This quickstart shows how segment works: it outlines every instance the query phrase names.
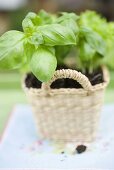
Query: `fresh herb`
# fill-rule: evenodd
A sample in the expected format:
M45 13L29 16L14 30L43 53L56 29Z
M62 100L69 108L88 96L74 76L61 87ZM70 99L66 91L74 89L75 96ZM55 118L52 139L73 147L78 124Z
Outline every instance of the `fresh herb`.
M50 14L42 10L37 14L32 12L28 13L24 20L22 22L23 32L17 31L9 31L4 34L0 37L0 69L19 69L27 71L31 71L41 82L49 81L53 75L56 69L57 65L65 65L64 61L68 54L73 50L76 63L76 69L81 70L85 74L87 73L92 74L96 70L102 65L104 64L114 69L114 50L113 46L114 42L114 22L109 22L97 13L93 11L88 11L84 12L78 16L74 13L68 13L64 12L57 15Z
M111 23L109 22L104 18L100 15L94 11L85 11L87 12L83 12L80 16L79 23L80 28L80 32L78 46L76 47L78 52L79 57L77 57L77 64L78 68L82 70L84 72L88 71L87 72L91 73L96 69L102 65L106 65L112 68L114 68L114 50L113 46L114 42L114 23Z
M51 79L57 66L57 60L55 50L55 46L59 46L74 45L76 44L76 34L74 31L74 26L73 28L69 28L60 22L58 22L59 18L59 17L56 16L48 13L44 11L41 11L37 14L36 14L32 12L28 13L22 23L23 31L24 32L16 31L10 31L6 33L0 37L0 68L5 69L12 69L19 68L24 70L29 69L30 69L37 78L41 81L47 81ZM67 17L64 21L68 22L68 21Z

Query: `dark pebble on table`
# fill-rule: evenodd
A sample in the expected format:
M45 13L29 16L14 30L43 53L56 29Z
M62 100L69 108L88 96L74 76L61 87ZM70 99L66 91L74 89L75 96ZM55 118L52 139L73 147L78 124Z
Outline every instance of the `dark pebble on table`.
M78 145L76 148L77 153L80 153L78 154L85 152L87 148L85 145Z
M64 151L62 151L61 154L64 154Z

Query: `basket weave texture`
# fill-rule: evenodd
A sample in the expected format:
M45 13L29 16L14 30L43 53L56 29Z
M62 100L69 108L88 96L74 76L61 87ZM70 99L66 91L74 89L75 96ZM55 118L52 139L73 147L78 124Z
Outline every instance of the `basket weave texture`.
M109 77L108 72L106 68L103 68L103 70L104 82L96 85L92 86L89 80L86 76L79 72L75 70L67 69L57 70L54 75L50 81L46 83L42 83L42 87L39 89L31 88L27 88L24 83L23 85L24 91L25 91L30 103L31 103L34 114L38 132L41 136L43 138L62 141L77 142L90 142L94 140L95 139L99 121L100 114L103 102L104 96L104 91L109 81ZM83 88L78 89L74 88L69 88L51 89L51 84L56 80L61 78L69 78L75 80L81 84Z

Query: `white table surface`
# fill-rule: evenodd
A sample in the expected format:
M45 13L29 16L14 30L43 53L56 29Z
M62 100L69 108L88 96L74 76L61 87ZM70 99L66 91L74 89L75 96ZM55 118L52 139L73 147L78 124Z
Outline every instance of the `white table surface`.
M62 154L58 152L55 144L49 141L43 141L37 136L34 123L33 116L30 106L26 105L17 105L14 109L6 129L1 141L0 146L0 168L6 168L12 170L18 168L22 169L26 168L31 169L31 168L43 170L46 169L46 170L50 169L71 170L87 169L94 170L114 170L114 105L108 105L104 106L101 116L99 131L96 141L90 145L88 147L87 151L81 154L77 154L73 155L66 153Z

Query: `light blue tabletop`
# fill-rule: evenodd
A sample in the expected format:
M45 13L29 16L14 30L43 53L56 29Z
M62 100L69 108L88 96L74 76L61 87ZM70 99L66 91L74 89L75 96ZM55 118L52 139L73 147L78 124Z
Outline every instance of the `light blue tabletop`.
M71 155L67 153L62 154L55 151L55 146L52 142L48 141L44 141L40 139L36 133L33 116L31 109L28 105L17 105L14 109L6 129L1 141L0 146L0 168L8 168L12 170L18 168L24 169L25 168L31 169L32 168L43 170L44 169L48 170L48 169L52 170L57 169L64 170L89 169L98 169L107 170L111 169L114 170L114 105L108 105L104 106L101 116L99 131L96 141L90 145L88 145L87 151L82 154Z

